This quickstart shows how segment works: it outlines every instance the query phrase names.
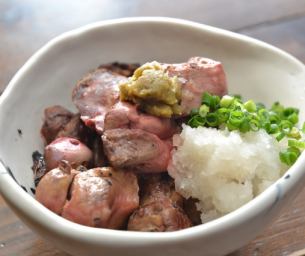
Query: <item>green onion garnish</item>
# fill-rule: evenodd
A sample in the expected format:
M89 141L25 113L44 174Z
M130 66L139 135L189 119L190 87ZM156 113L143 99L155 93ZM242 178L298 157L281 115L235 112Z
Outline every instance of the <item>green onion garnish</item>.
M256 109L256 105L253 100L250 100L244 103L244 105L245 109L249 112L256 112L257 108Z
M300 149L305 149L305 143L304 141L292 140L288 140L288 146L290 147L294 147Z
M243 103L241 96L237 95L233 96L226 95L220 98L218 95L212 95L208 93L204 93L202 96L202 105L197 109L193 109L191 112L190 117L187 123L192 127L197 127L201 126L210 127L215 127L221 129L227 128L229 131L237 130L243 133L251 131L258 131L259 129L263 129L269 134L275 137L276 141L280 141L286 137L288 138L288 144L286 149L280 153L280 158L282 162L288 165L292 165L297 159L300 154L305 148L305 141L301 141L302 138L305 132L305 122L303 125L302 129L297 128L299 110L290 106L286 108L278 102L275 102L270 109L266 108L264 104L260 103L256 103L252 100L249 100Z
M208 106L204 104L205 105L200 106L198 113L201 117L206 117L206 116L209 111L209 107Z
M218 117L216 113L208 113L206 117L206 124L210 127L217 127L218 125Z
M226 95L222 97L220 101L220 106L224 108L228 108L233 102L234 101L234 97L227 95Z
M300 152L299 152L293 148L289 148L281 152L280 153L280 159L281 161L289 166L290 166L295 163L295 162L299 156L300 154Z

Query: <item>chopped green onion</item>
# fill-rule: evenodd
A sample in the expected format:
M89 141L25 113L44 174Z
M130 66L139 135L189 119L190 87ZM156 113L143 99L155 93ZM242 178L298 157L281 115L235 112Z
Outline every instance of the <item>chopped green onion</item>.
M276 113L272 111L271 111L268 113L269 117L268 116L270 123L272 123L279 124L281 120L277 113Z
M252 118L249 122L250 128L252 131L258 131L260 127L259 124L259 122L257 120L253 119Z
M239 127L231 124L232 123L227 123L226 125L229 131L239 130Z
M206 116L209 111L209 107L208 106L204 104L205 105L201 105L199 109L199 113L198 114L202 117L206 117Z
M241 111L232 111L230 114L228 122L232 125L238 127L239 127L240 124L244 121L245 117L244 113Z
M256 105L253 100L248 100L248 101L244 103L244 105L245 109L249 112L255 112L257 110Z
M270 127L269 133L272 134L274 134L278 132L279 130L279 126L276 124L271 124Z
M212 95L206 92L205 92L202 97L202 104L204 104L208 106L209 107L214 110L214 108L215 110L218 104L219 104L220 100L219 96L215 95Z
M240 124L239 129L241 132L245 133L251 130L250 124L248 119L245 118L243 122Z
M220 97L216 95L217 96L213 96L213 102L212 100L213 105L212 103L211 108L215 110L219 105L220 101Z
M304 141L292 140L288 140L288 145L289 147L293 147L301 149L305 149L305 143Z
M206 117L206 122L210 127L214 127L218 126L218 118L216 113L208 113Z
M286 117L288 117L293 114L298 114L299 112L299 110L295 108L289 107L287 109L286 107L283 111L283 115Z
M286 120L282 120L279 125L279 126L283 132L285 132L287 134L289 133L293 126L290 122Z
M277 141L281 141L285 136L286 134L284 132L280 132L276 134L275 137Z
M223 108L227 108L233 103L234 99L234 97L227 95L225 95L225 97L224 95L220 101L220 106Z
M195 127L204 126L206 122L205 118L203 118L200 116L194 116L188 121L188 125L192 126L190 127Z
M293 113L289 115L287 119L289 121L293 124L297 124L298 122L298 114L297 113Z
M296 161L300 154L301 153L294 151L296 150L292 150L292 148L289 148L279 153L280 159L281 161L289 166L290 166L296 162L294 161Z
M210 106L212 101L212 97L209 93L205 92L202 96L202 102L201 100L202 104L204 104L208 106Z
M264 128L267 132L269 134L275 134L279 132L279 127L278 125L274 123L268 123L270 122L264 124Z
M278 102L276 102L272 105L271 110L277 113L282 113L284 111L284 107Z
M305 141L299 140L305 137L305 123L303 124L302 129L298 129L296 126L299 120L299 110L290 106L286 108L278 102L275 102L270 109L266 108L264 104L260 103L256 103L252 100L249 100L243 103L241 96L232 96L226 95L221 98L219 96L206 93L202 94L202 105L198 108L191 111L188 121L188 125L192 127L206 126L207 127L215 127L219 129L223 129L227 128L230 132L236 130L243 133L251 131L255 132L260 129L264 129L269 134L273 136L278 142L285 138L289 138L288 142L284 141L283 143L287 143L287 148L284 151L280 152L280 158L283 163L290 165L294 163L302 151L305 150Z
M292 127L291 131L287 134L288 137L297 139L301 139L301 137L302 137L299 129L295 127Z
M230 110L225 108L219 108L216 113L217 113L219 122L222 123L226 122L228 119L230 114Z
M257 108L258 110L257 115L263 120L269 120L270 114L270 112L264 108Z

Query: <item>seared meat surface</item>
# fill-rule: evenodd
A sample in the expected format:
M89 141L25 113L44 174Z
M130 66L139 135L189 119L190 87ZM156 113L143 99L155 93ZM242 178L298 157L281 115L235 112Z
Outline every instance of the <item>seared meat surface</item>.
M204 92L207 92L221 96L227 93L227 89L226 78L223 67L221 63L210 59L199 57L192 57L186 63L176 64L163 64L167 71L170 76L177 76L182 83L181 102L182 111L185 115L190 113L192 109L197 108L201 105L201 97Z
M165 78L175 79L178 89L176 105L180 112L174 112L172 118L164 118L142 112L146 111L137 100L132 103L120 101L119 84L127 82L139 65L135 64L113 63L103 65L79 80L72 93L72 99L80 114L75 114L61 106L55 105L44 110L44 121L41 132L46 144L43 156L38 153L33 154L35 183L38 184L36 192L37 200L54 212L69 220L86 226L117 229L125 229L139 231L154 231L158 232L173 231L200 224L200 217L193 199L186 200L175 191L174 182L166 173L168 165L171 160L172 140L173 135L180 132L182 123L193 108L200 107L202 93L207 92L221 96L227 92L225 76L221 63L201 57L192 57L187 63L173 64L159 64L162 70L168 72ZM164 92L159 90L155 99L146 90L148 104L153 102L158 108L158 94L168 98ZM153 83L147 86L156 88ZM143 85L143 90L148 89Z
M143 129L150 132L159 129L150 128L150 124L157 125L158 128L168 128L168 124L164 121L156 121L156 116L154 121L150 120L152 116L137 113L136 106L131 107L130 104L120 103L116 105L119 101L119 84L127 82L127 78L109 70L114 70L119 73L129 75L131 73L120 72L121 69L119 64L113 66L108 64L89 74L79 81L73 92L73 101L81 113L81 118L87 126L95 128L99 134L103 133L105 124L106 129L131 127L132 128ZM185 115L189 114L192 109L200 106L202 93L207 92L221 96L227 93L227 87L225 74L221 63L216 61L200 57L193 57L188 62L179 64L162 64L170 76L177 76L182 84L181 91L181 103L182 113ZM161 136L157 134L161 138L163 138L163 131L161 131ZM106 115L107 122L104 120Z
M58 133L56 136L56 138L61 137L70 137L78 139L80 139L80 135L82 134L81 130L84 129L84 125L81 123L80 116L79 114L75 114L71 119Z
M138 185L136 176L131 172L117 170L110 167L105 167L101 168L95 168L78 174L75 178L72 187L71 194L71 198L64 207L62 216L67 219L77 223L93 227L98 227L118 229L123 228L132 212L139 206Z
M162 200L158 201L155 201L149 204L143 205L137 210L133 213L129 220L128 226L128 230L136 231L151 232L161 232L174 231L186 228L191 227L191 223L184 211L180 207L176 207L167 200Z
M74 103L79 110L81 115L81 118L86 125L96 130L98 133L102 134L104 127L104 118L106 113L110 110L113 105L119 101L119 84L122 82L127 81L127 78L118 74L112 72L106 69L98 69L91 73L90 73L80 80L74 89L72 95L72 99Z
M125 102L118 102L105 116L105 130L120 128L124 128L139 129L152 133L163 139L169 138L179 131L178 127L174 120L167 118L161 118L150 115L144 113L140 113L135 105Z
M150 175L145 177L141 184L141 197L140 206L131 216L128 223L128 230L141 231L158 232L173 231L183 229L191 226L191 222L188 217L182 209L183 199L174 189L174 184L172 179L168 175L161 174L157 175Z
M130 64L124 63L114 62L112 63L100 65L98 68L100 69L103 68L111 71L121 75L124 76L128 77L133 75L134 71L141 65L137 64Z
M102 141L101 136L95 136L90 146L90 150L91 149L93 154L92 161L92 167L100 167L109 165L107 160L103 149L103 145Z
M66 137L74 138L91 147L92 144L96 136L96 133L85 125L80 118L80 114L75 114L71 119L59 132L55 138Z
M90 149L85 145L79 141L73 138L62 137L57 139L50 144L46 146L44 152L46 167L47 170L50 170L56 168L62 160L68 161L70 165L75 168L81 165L88 166L92 158L92 153Z
M72 169L70 165L65 162L61 162L58 167L50 171L45 175L43 177L39 183L36 189L36 199L46 207L55 213L61 215L62 211L67 198L70 185L72 182L74 177L78 172Z
M73 113L61 106L57 105L46 108L44 111L44 121L43 125L41 129L41 133L44 139L46 144L50 143L56 138L58 133L64 128L66 124L68 124L73 117L74 115Z
M45 144L49 144L56 139L62 137L69 137L77 139L81 141L86 144L90 144L92 142L92 138L96 135L92 130L85 126L81 120L79 114L74 114L65 108L58 105L47 107L44 112L44 121L43 125L41 129L41 134L45 140Z
M139 129L112 129L104 132L102 136L104 151L111 165L115 167L126 168L141 172L165 172L170 158L170 154L171 146L167 142L163 141L153 134Z
M139 182L141 190L140 189L141 195L141 205L148 204L152 202L157 201L161 198L166 198L170 200L175 206L183 207L184 199L180 194L175 191L175 185L173 180L168 174L164 173L160 174L142 174L139 178Z
M189 199L184 200L183 204L183 208L186 213L194 226L202 223L200 215L200 213L197 209L196 204L198 201L197 199L191 198L187 198Z
M37 151L34 151L32 155L33 164L32 168L34 177L34 182L35 186L37 186L41 179L46 173L47 171L45 162L44 155Z

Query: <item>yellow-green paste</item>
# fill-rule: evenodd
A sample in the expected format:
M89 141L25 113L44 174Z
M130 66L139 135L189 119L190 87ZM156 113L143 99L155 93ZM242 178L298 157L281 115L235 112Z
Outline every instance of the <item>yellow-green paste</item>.
M123 101L130 101L140 105L142 110L153 115L163 117L170 117L173 115L181 115L181 109L179 105L181 99L181 86L177 77L169 77L164 68L157 62L150 62L152 63L147 63L138 68L128 82L120 85L120 99Z

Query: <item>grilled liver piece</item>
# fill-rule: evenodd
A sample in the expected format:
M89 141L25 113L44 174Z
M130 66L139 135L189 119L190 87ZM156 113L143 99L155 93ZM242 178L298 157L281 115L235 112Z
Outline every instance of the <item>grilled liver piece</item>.
M132 212L139 206L138 185L136 176L131 172L117 170L110 167L106 167L102 168L96 168L77 174L72 185L71 197L70 201L67 202L62 213L63 217L74 222L88 226L117 229L123 228Z
M45 147L44 154L46 166L46 169L49 170L56 168L63 159L69 162L69 164L75 168L81 165L88 166L92 158L92 153L90 149L85 145L78 140L73 138L63 137L57 139L50 144Z
M72 169L71 170L71 166L64 162L61 162L58 168L53 169L43 176L38 185L36 189L36 199L46 207L55 213L60 215L61 214L68 195L70 185L72 182L74 177L78 172Z
M201 105L201 97L204 92L207 92L221 96L227 93L227 87L226 78L223 67L221 63L213 60L201 57L192 57L186 63L176 64L162 64L168 72L169 76L177 76L182 83L181 102L182 112L185 116L190 113L192 109L197 108Z
M77 108L78 108L81 115L81 118L86 125L94 129L99 133L102 134L104 127L104 118L106 113L110 110L113 105L119 101L119 84L122 82L126 82L127 78L118 74L112 72L106 69L98 69L91 73L90 73L78 82L72 93L72 99Z
M148 175L142 179L140 187L141 187L141 197L140 206L131 216L128 223L128 230L140 231L155 232L173 231L189 227L191 226L191 222L188 217L182 209L183 201L182 196L177 193L174 188L174 182L167 174L160 174L158 175Z
M70 121L73 118L74 114L65 108L61 106L57 105L46 108L44 111L44 121L43 125L41 129L41 134L45 140L45 144L48 144L52 142L57 136L57 135Z
M152 133L163 139L169 138L173 136L173 134L178 133L178 127L174 120L167 118L161 118L143 113L140 113L135 105L125 102L118 102L105 116L105 130L120 128L124 128L139 129Z
M154 134L138 129L112 129L110 130L106 130L102 136L104 151L111 165L117 167L131 169L138 172L149 172L153 173L166 171L170 156L171 145L167 142L160 139Z

